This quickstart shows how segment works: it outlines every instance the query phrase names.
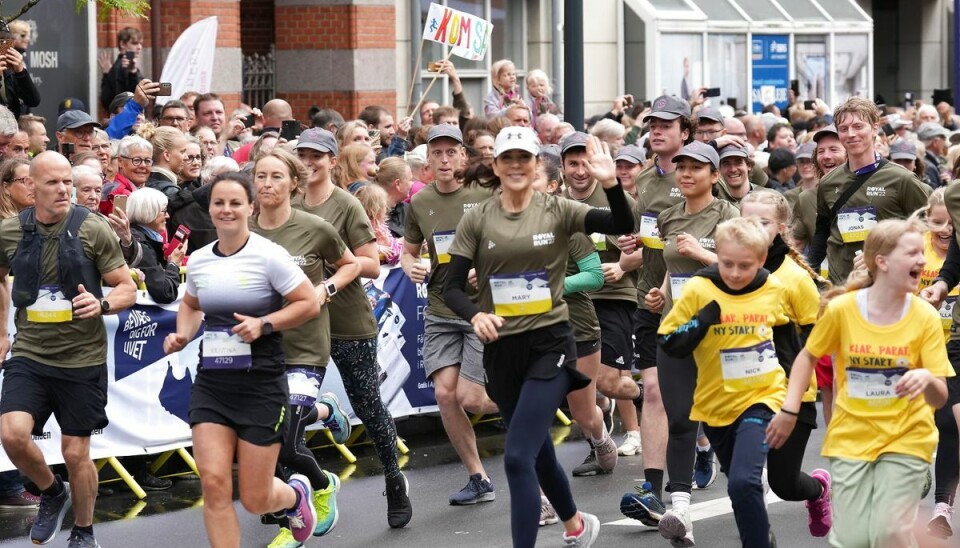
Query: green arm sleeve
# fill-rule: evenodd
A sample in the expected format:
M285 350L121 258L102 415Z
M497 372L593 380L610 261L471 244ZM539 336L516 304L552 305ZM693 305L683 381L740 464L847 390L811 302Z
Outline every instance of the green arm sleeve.
M595 251L576 262L579 272L564 278L564 294L588 291L592 291L602 288L604 281L603 272L599 256Z

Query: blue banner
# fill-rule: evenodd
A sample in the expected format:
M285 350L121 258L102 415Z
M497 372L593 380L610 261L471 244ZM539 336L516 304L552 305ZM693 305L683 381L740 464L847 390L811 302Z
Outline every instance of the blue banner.
M776 104L783 114L786 114L789 84L789 39L787 35L753 35L751 47L752 71L752 110L757 113L761 112L765 105Z

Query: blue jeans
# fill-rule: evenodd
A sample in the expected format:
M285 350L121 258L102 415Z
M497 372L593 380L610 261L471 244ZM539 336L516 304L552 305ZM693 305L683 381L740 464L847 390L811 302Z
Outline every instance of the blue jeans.
M704 431L714 449L723 471L728 478L728 495L731 501L743 548L769 548L769 520L765 504L761 477L768 451L765 441L766 429L774 414L767 406L758 404L749 408L731 425L720 427L704 426Z
M0 472L0 496L5 497L18 495L25 490L20 473L16 470L12 470L12 471Z

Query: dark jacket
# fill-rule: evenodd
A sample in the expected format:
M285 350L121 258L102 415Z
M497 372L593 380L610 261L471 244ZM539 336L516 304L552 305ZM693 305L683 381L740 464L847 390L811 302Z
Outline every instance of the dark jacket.
M940 187L942 183L940 177L940 161L936 154L926 151L923 161L925 162L924 181L934 189Z
M179 193L180 189L176 181L172 181L163 174L157 171L151 171L145 186L162 192L168 199L168 201L176 198Z
M27 69L25 69L19 73L15 73L11 68L3 73L3 83L6 93L6 101L1 101L18 119L21 115L30 113L30 108L39 106L41 100L39 91L35 85Z
M144 272L148 294L157 304L166 304L174 302L177 298L180 281L180 271L179 266L169 262L163 257L163 244L150 238L144 228L139 225L131 224L131 234L133 238L142 248L142 258L137 268Z
M409 204L400 201L393 209L388 212L387 219L387 225L392 234L396 238L402 238L404 235L405 220L407 215Z
M135 73L132 73L122 67L121 62L121 58L119 55L108 73L103 74L101 85L101 93L100 98L104 109L109 109L109 105L118 94L124 92L135 92L137 84L144 78L139 68Z
M169 218L167 228L168 234L173 234L179 225L183 225L190 229L191 233L188 240L188 254L217 240L216 231L209 214L210 185L201 185L199 180L185 184L181 192L186 204L175 210L168 206Z

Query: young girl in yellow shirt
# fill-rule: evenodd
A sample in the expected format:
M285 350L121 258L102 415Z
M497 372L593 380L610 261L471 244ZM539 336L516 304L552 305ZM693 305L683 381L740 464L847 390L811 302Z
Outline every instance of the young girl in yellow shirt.
M743 546L765 548L774 544L765 505L762 475L768 452L764 439L767 426L784 401L786 374L779 362L775 340L784 336L795 339L786 346L797 346L795 329L784 313L785 287L763 268L769 243L763 228L756 219L737 218L720 223L714 235L718 263L700 270L685 284L682 294L660 325L658 343L663 351L671 356L693 355L698 370L690 420L702 422L707 436L728 479L728 490Z
M833 527L829 536L832 547L911 546L914 542L912 528L918 509L925 476L938 440L933 411L948 400L944 377L954 375L949 369L939 314L932 306L915 296L925 262L923 251L924 226L909 221L889 220L877 224L864 243L865 269L853 272L846 287L827 294L828 303L792 368L786 401L768 428L767 441L773 450L784 445L796 424L801 402L817 360L824 355L835 353L836 399L834 411L821 452L830 459L832 471Z

